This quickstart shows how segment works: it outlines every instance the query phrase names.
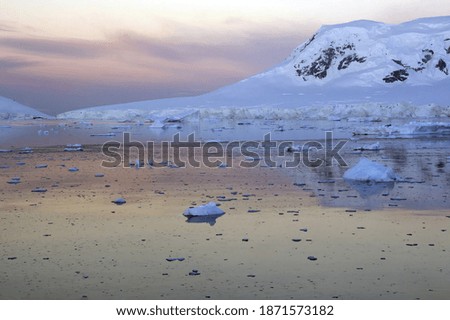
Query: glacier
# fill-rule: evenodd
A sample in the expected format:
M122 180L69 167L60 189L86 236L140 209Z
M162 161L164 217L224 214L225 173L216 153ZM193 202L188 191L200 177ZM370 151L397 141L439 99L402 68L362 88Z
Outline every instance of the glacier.
M13 100L0 96L0 120L14 120L33 119L40 118L49 119L53 118L53 117L43 113L30 107L23 105Z

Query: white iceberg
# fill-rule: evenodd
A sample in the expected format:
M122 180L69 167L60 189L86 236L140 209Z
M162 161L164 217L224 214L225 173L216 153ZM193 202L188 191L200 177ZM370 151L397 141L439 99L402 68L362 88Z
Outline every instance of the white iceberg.
M368 151L377 151L382 150L382 148L379 142L376 142L376 143L364 145L362 147L356 148L353 150Z
M384 182L394 181L398 180L398 177L391 168L389 168L381 164L372 161L366 158L361 158L356 165L345 172L343 178L347 180L363 181Z
M210 216L219 216L224 214L225 212L221 209L219 208L215 202L209 202L208 204L197 206L199 207L190 208L186 209L183 214L184 216L189 217Z
M80 152L84 150L82 145L80 144L67 144L65 148L64 149L65 152Z
M165 129L166 127L166 125L163 119L159 118L155 118L153 121L153 123L148 127L151 129Z

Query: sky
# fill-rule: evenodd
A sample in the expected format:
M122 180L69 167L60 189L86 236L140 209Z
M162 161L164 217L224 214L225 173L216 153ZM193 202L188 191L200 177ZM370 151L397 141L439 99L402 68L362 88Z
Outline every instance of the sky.
M389 23L398 23L422 17L450 15L450 0L377 0L303 0L229 0L225 1L205 0L114 0L0 0L0 96L4 96L53 115L72 109L99 105L182 96L198 95L238 81L263 71L283 61L299 45L306 40L323 24L335 24L361 19L374 20Z

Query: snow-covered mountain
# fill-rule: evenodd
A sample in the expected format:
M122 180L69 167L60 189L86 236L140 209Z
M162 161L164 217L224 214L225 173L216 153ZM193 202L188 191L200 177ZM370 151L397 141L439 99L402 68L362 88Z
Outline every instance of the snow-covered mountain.
M336 26L324 26L307 42L296 49L292 55L287 68L294 68L297 76L304 81L320 85L330 82L336 81L339 86L370 86L400 82L405 82L411 85L431 84L448 78L449 72L446 61L450 62L450 16L440 18L424 19L393 26L370 21L358 21Z
M210 93L195 97L154 100L76 110L59 115L60 118L122 119L163 118L167 116L184 116L190 113L196 113L201 117L216 116L240 118L262 117L267 118L291 117L312 118L363 116L423 117L450 116L450 16L419 19L397 25L362 20L343 24L322 27L309 40L297 47L285 62L267 71Z
M52 117L27 106L18 103L10 99L0 96L0 120L16 120L29 119L44 118L48 119Z

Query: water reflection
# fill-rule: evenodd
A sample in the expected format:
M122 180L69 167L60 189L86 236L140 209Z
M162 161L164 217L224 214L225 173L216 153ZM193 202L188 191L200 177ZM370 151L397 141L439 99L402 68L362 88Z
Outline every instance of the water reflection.
M211 226L215 225L216 223L216 219L217 219L223 215L224 214L219 214L215 215L199 216L193 216L189 217L186 221L188 223L207 223Z
M342 178L348 167L333 166L312 168L301 166L294 170L287 171L294 179L294 184L300 189L309 193L313 197L317 198L318 203L325 206L350 208L367 210L394 207L398 207L418 209L448 209L450 196L450 157L448 151L450 147L450 140L445 138L433 139L391 139L382 141L383 149L375 152L354 152L355 146L375 142L370 139L362 141L348 141L346 147L341 154L350 167L358 162L359 158L363 156L393 169L396 174L401 177L401 181L393 182L366 182L346 180Z
M361 198L366 199L373 198L382 195L389 195L390 191L394 188L396 182L384 182L362 181L348 180L344 180L351 188L357 191Z

